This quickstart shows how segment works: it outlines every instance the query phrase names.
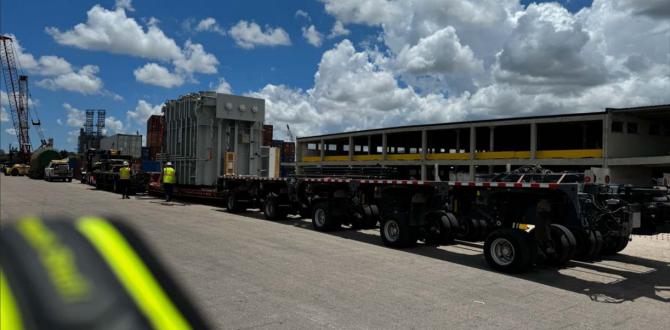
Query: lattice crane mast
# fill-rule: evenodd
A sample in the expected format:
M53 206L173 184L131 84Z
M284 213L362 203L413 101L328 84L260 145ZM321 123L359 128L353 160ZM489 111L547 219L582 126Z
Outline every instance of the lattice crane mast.
M31 147L29 132L28 86L28 77L24 75L19 75L19 69L16 62L16 55L11 37L4 36L0 35L0 67L7 92L7 96L14 128L19 146L19 158L26 162L30 161Z

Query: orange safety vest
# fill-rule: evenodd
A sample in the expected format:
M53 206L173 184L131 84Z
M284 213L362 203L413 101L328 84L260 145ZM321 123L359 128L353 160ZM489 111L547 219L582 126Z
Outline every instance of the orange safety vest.
M163 169L163 183L172 184L176 184L175 169L171 167L167 167Z

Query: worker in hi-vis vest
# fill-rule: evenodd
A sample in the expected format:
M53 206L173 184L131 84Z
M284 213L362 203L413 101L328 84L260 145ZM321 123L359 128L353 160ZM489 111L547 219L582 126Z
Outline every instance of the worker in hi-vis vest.
M162 180L165 193L166 202L170 202L172 199L173 189L176 182L176 171L172 166L172 162L167 162L163 170Z
M119 182L118 180L120 190L122 194L122 199L129 199L128 191L129 189L130 184L131 170L128 161L124 161L122 166L119 170Z

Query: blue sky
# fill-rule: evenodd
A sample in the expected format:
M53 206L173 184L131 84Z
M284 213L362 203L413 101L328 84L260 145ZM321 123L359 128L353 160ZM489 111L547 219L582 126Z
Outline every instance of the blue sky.
M400 124L507 115L503 110L483 113L468 109L478 106L477 95L496 89L507 93L512 83L501 79L517 73L510 67L496 53L511 54L518 26L496 27L481 31L461 20L437 19L433 30L421 27L420 22L432 22L428 16L422 21L394 25L403 11L382 0L377 13L366 15L365 1L169 1L23 1L2 1L0 27L3 34L13 34L20 42L22 53L40 63L30 71L32 98L44 124L45 134L54 138L57 148L73 149L78 110L103 108L116 120L119 131L144 133L145 125L142 120L166 100L191 91L216 89L223 78L236 94L250 94L268 99L268 122L277 125L294 124L299 135ZM96 27L86 13L97 5L99 12L111 15L122 11L126 21L135 21L145 34L152 26L161 32L167 41L172 40L177 49L172 55L163 55L147 50L118 50L133 42L115 40L102 47L81 35L67 36L77 24L87 24L92 32ZM581 8L591 6L591 1L570 0L538 5L525 0L520 3L509 2L508 12L525 13L527 18L538 17L532 24L544 22L542 12L554 11L572 22L575 35L591 27L587 15L576 14ZM473 69L469 71L455 70L448 64L413 71L411 58L426 58L424 43L442 35L456 42L452 52L432 51L436 57L466 58ZM58 73L84 75L82 68L98 67L91 72L86 71L94 86L65 88L57 75L43 74L49 68L39 62L42 56L56 56L69 63L71 68ZM264 35L243 47L232 29L242 21L257 23ZM476 7L478 2L446 0L444 6L452 6L456 10L468 10L497 19L504 11L494 11L488 6ZM601 80L587 82L576 92L547 88L547 96L588 92L616 83L604 72ZM376 83L390 88L390 104L373 99L370 94L359 95L360 89ZM175 82L167 86L154 75L139 79L137 72L146 66L161 67ZM345 114L353 107L364 113L359 124L342 124ZM485 39L496 30L506 31L497 39L511 40L491 48L479 39ZM15 143L15 137L5 131L12 123L3 121L0 148L6 149L9 143ZM198 68L178 65L179 59L210 60ZM313 25L318 33L316 46L308 42L303 32ZM349 34L328 37L336 21L340 21ZM550 29L568 48L570 38L561 38L560 22L554 22ZM202 46L202 58L187 54L187 43ZM580 58L577 62L587 71L599 72L601 64L591 64ZM575 51L576 56L588 56L592 50L587 41ZM271 38L270 31L280 28L290 41ZM217 22L198 31L198 23L211 17ZM553 79L553 72L533 74L543 79ZM467 104L455 108L454 101L467 98ZM426 13L415 6L417 20ZM651 95L645 102L659 100L658 95ZM542 113L550 110L529 110L524 112ZM353 82L361 82L361 86L353 90ZM545 25L531 25L539 31ZM413 100L411 104L403 103L402 99ZM667 32L661 22L661 34ZM338 67L342 60L350 64ZM306 117L319 122L310 124ZM249 24L242 29L250 33ZM377 112L384 118L375 120Z

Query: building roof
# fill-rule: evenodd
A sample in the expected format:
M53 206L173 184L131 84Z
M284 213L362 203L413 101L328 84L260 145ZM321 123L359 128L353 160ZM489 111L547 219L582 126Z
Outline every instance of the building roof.
M297 139L309 139L331 137L335 138L339 136L354 133L371 133L397 129L440 126L451 125L476 124L487 123L494 123L504 121L523 121L537 119L566 118L596 115L603 115L612 112L629 112L633 111L637 113L650 115L658 113L670 116L670 109L670 104L659 105L624 108L606 108L605 111L573 113L535 116L513 117L477 120L454 122L442 123L409 125L380 128L342 132L300 137Z

